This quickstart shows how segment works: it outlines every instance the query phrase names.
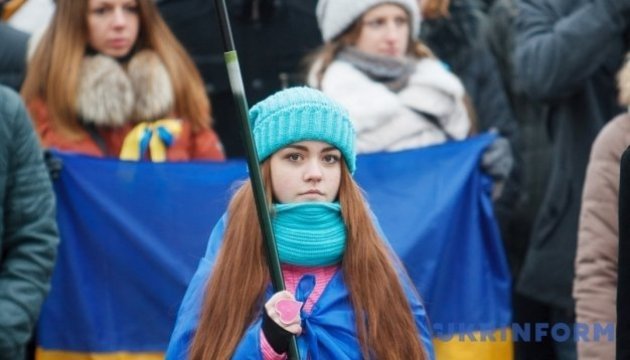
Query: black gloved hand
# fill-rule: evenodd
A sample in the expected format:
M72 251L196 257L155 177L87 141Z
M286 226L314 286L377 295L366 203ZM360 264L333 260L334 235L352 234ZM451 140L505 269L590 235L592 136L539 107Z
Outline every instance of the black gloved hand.
M288 351L290 341L293 334L283 328L273 320L269 316L266 311L262 311L262 329L263 333L269 344L274 350L278 354L282 354Z
M495 180L499 181L507 179L514 165L514 158L509 141L505 137L498 136L485 150L482 156L481 163L481 169Z
M295 301L294 296L288 291L284 290L276 293L266 302L262 314L262 331L267 341L277 354L282 354L288 351L292 335L298 335L302 332L300 311L303 303ZM292 305L287 308L286 305Z
M61 159L56 157L48 150L44 150L43 154L44 162L48 170L51 180L56 180L59 176L63 165Z

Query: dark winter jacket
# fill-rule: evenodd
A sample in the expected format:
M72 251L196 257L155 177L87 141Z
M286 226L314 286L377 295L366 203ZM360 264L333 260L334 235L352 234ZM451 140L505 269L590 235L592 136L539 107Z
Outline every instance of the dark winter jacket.
M572 311L574 306L571 293L573 279L579 211L586 166L593 141L603 125L622 111L617 104L615 74L620 67L626 50L624 36L630 16L622 12L622 6L630 7L630 0L522 0L519 5L515 61L519 84L530 97L543 101L548 107L546 122L553 145L551 174L547 191L535 223L529 248L517 287L517 291L541 302Z
M496 0L488 11L488 25L486 32L490 48L495 58L501 74L502 82L518 124L519 135L515 143L520 162L517 168L520 183L518 200L512 209L511 216L507 217L498 216L502 232L505 236L506 250L514 278L518 278L526 252L536 214L544 194L549 175L551 147L547 134L544 118L545 109L542 103L529 98L519 86L515 80L515 69L513 55L515 47L515 31L517 15L517 0Z
M503 135L513 142L517 132L517 125L502 84L500 72L498 71L496 62L485 40L485 28L487 20L479 7L475 6L475 2L460 0L453 0L449 8L450 17L434 20L424 20L422 27L422 38L440 60L446 62L451 69L463 82L467 92L471 96L475 109L479 128L483 131L495 126Z
M517 256L513 255L517 236L511 230L514 217L522 192L522 161L518 146L520 136L517 122L504 86L499 68L486 38L488 19L482 11L482 4L475 1L465 0L452 0L449 7L450 16L439 19L425 19L422 25L422 38L439 59L447 63L450 68L461 80L472 101L476 114L477 128L483 132L493 127L511 142L515 163L513 169L504 185L500 198L495 201L495 209L513 271L516 271Z
M0 217L2 221L0 225L0 359L5 360L24 359L25 346L32 334L44 299L49 289L49 282L56 256L58 240L58 233L55 218L55 205L54 196L48 173L44 164L41 149L25 108L18 95L6 87L0 86Z

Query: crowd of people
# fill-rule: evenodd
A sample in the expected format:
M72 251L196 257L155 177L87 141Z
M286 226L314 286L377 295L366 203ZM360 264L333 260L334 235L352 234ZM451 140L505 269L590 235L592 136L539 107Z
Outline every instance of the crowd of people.
M202 263L184 298L167 354L168 359L236 357L254 353L265 359L285 358L294 335L301 339L320 333L336 340L308 343L307 352L328 358L434 358L429 318L399 259L391 252L353 178L356 154L401 151L466 139L482 132L496 133L478 165L493 181L492 199L513 277L513 314L515 323L580 324L628 324L617 298L618 279L627 274L621 251L628 224L622 221L622 154L630 144L630 66L623 61L630 48L630 0L301 0L265 1L241 0L229 3L238 49L242 52L246 94L256 103L249 114L274 224L287 290L273 294L269 286L260 231L249 219L255 216L251 184L245 182L232 198L225 215L215 228ZM55 0L0 0L0 211L4 214L0 229L0 359L30 358L27 346L48 288L59 239L55 222L54 195L45 165L51 165L46 149L134 161L219 161L243 155L224 69L219 70L220 48L211 2L192 0ZM515 344L515 359L614 359L630 354L623 342L606 341L576 342L572 336L563 342L552 338ZM617 336L627 339L629 329L619 326ZM295 306L304 307L301 313L284 313ZM306 298L296 289L310 287ZM42 19L23 26L20 20ZM242 272L228 271L236 263Z

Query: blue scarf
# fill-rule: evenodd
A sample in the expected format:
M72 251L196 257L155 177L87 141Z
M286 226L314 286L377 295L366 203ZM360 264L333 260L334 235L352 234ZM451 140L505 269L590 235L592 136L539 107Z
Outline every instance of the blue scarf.
M274 205L275 215L272 220L280 261L287 264L303 266L325 266L340 263L346 247L346 227L341 216L341 208L338 202L331 203L325 202L304 202L302 203L278 204Z

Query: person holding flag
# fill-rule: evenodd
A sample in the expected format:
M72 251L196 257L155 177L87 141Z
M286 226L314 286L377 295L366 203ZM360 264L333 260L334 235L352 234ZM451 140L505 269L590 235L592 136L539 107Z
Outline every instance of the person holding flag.
M226 213L214 228L206 251L184 297L166 355L166 359L286 359L292 336L296 336L301 358L350 359L370 358L387 359L434 359L426 311L402 264L388 244L354 179L356 134L346 110L317 90L300 87L281 91L260 102L249 111L259 161L286 289L275 293L271 287L261 230L257 223L251 181L246 181L233 195Z

